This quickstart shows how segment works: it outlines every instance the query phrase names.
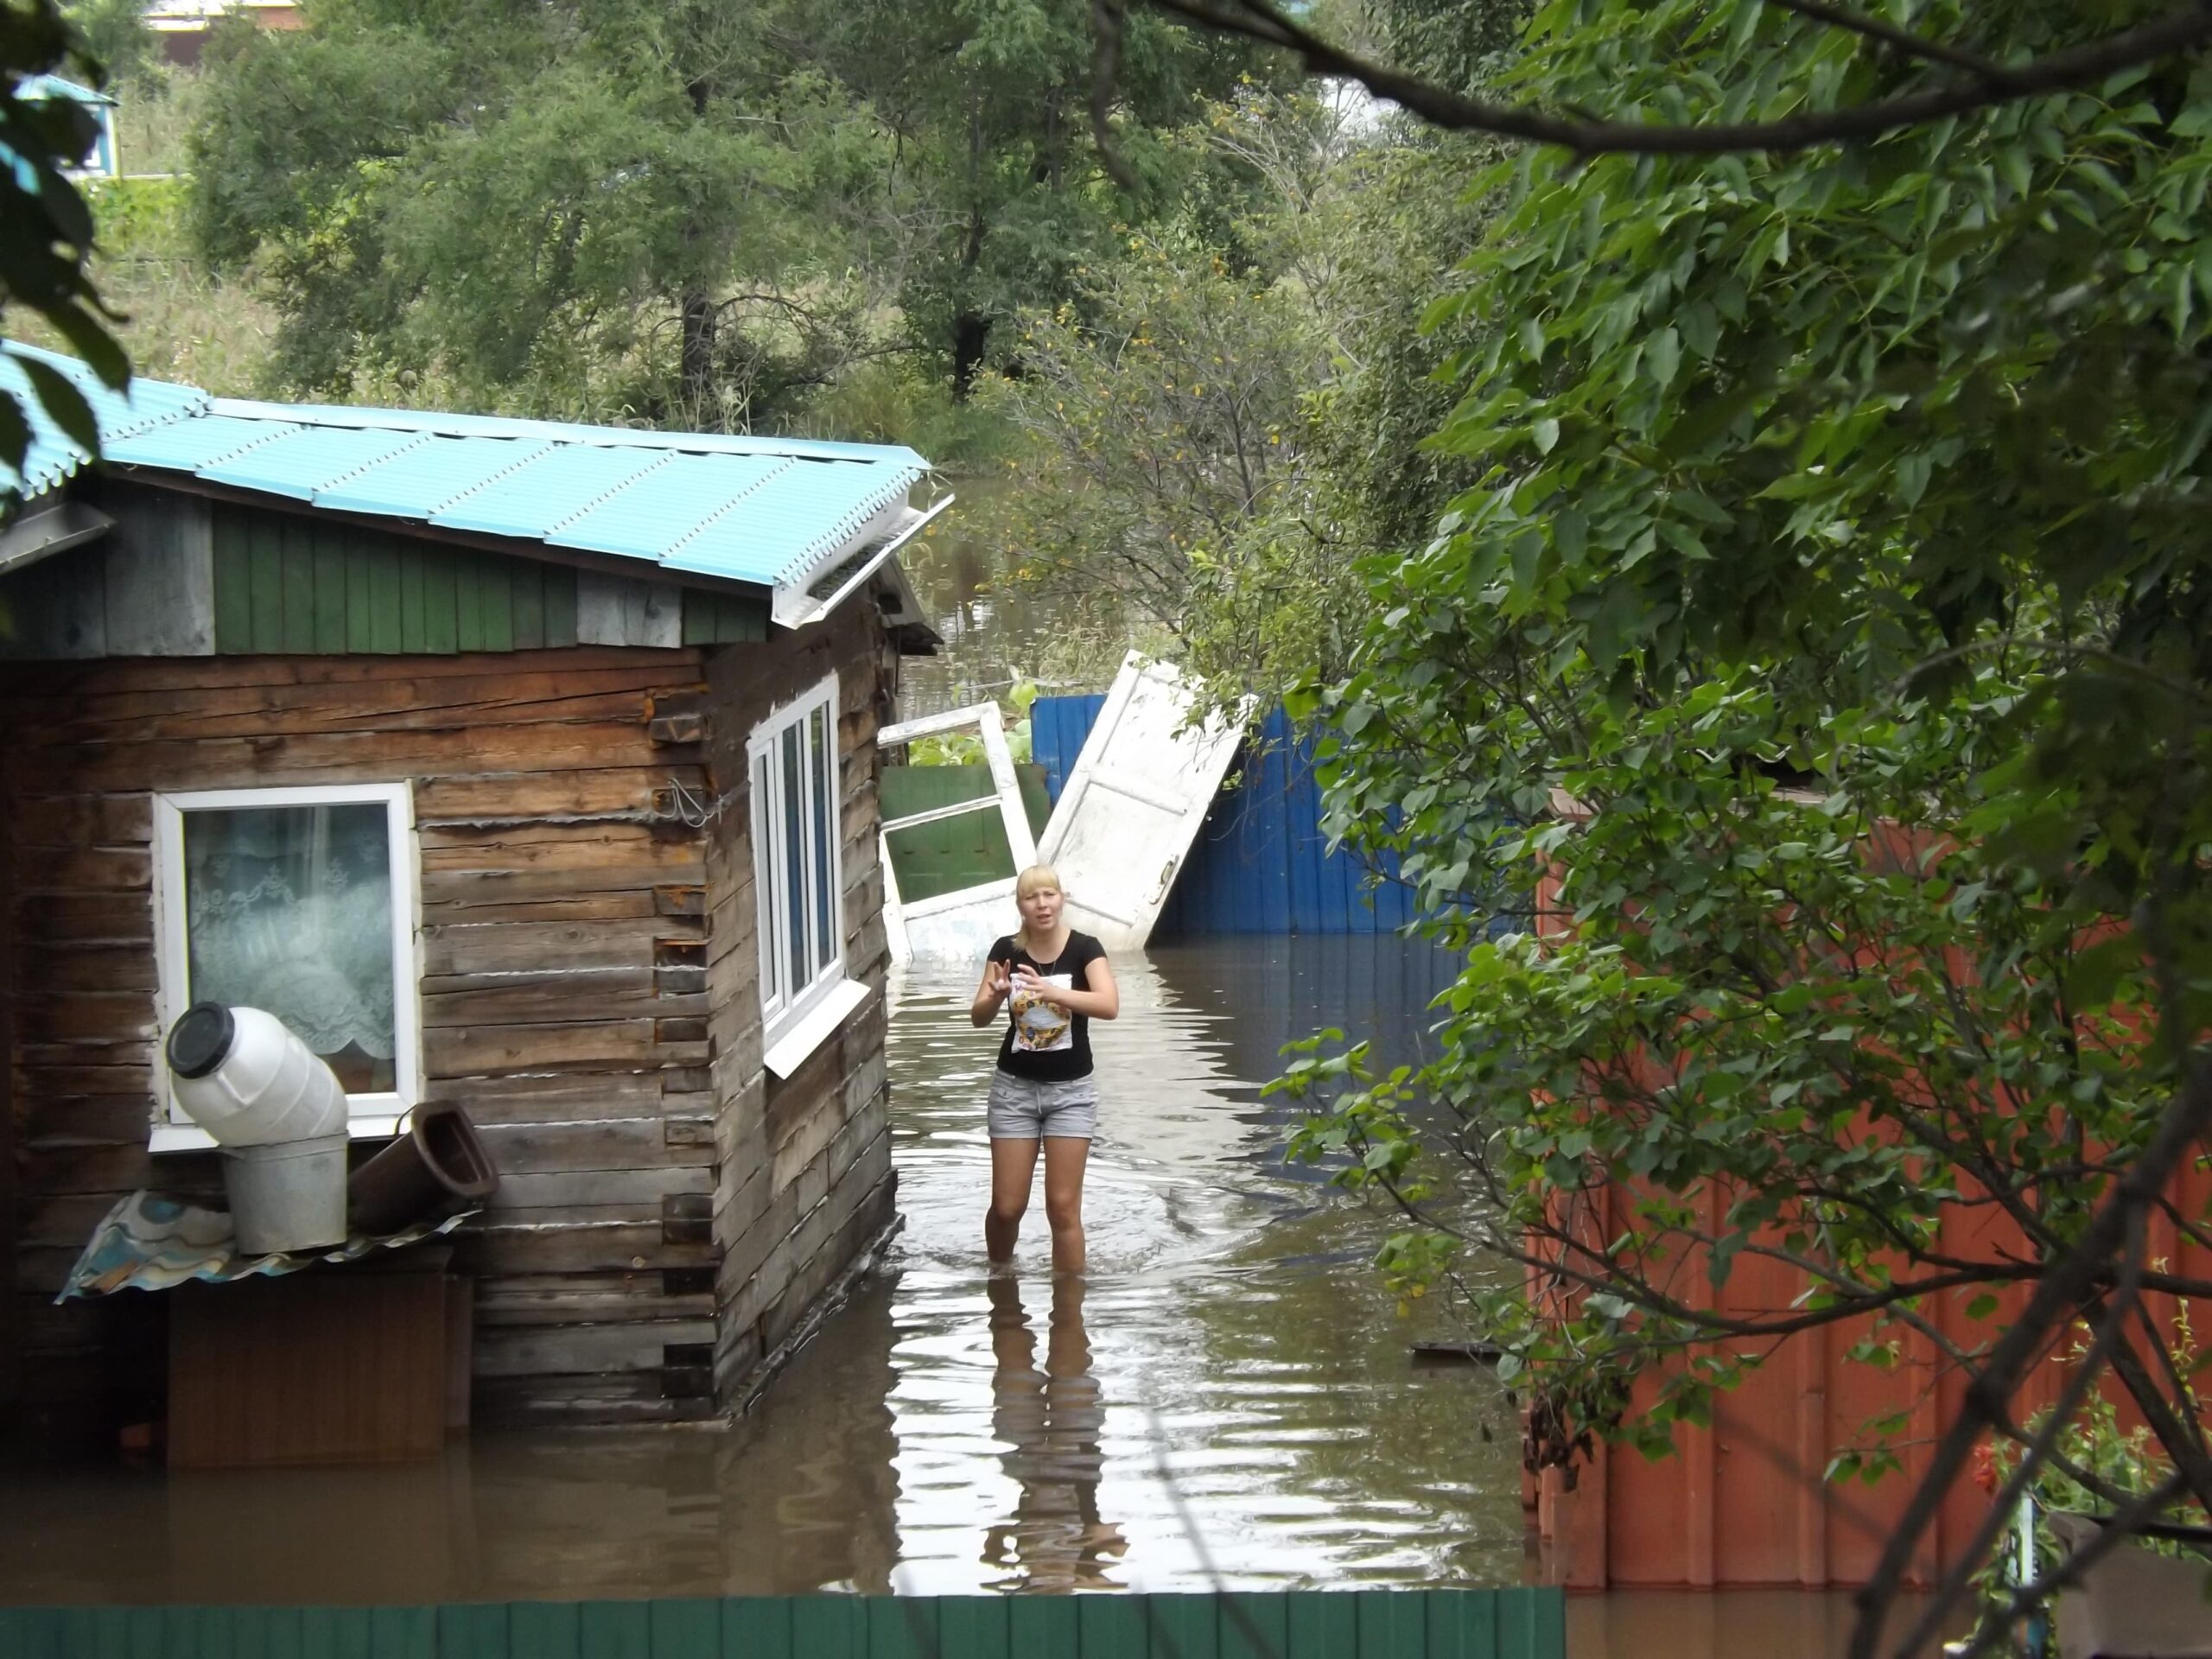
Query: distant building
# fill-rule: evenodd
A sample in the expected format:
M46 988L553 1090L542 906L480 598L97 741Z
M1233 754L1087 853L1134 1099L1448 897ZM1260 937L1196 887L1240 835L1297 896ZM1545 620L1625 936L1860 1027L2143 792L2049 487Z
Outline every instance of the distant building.
M145 26L159 38L165 61L189 66L199 61L208 29L218 19L234 13L245 15L263 28L293 29L302 27L305 20L298 0L156 0L145 11Z
M51 74L31 77L22 84L18 95L27 101L45 102L58 99L75 102L88 108L99 124L99 136L92 151L79 167L66 169L73 176L117 176L120 169L113 117L118 101L112 95Z

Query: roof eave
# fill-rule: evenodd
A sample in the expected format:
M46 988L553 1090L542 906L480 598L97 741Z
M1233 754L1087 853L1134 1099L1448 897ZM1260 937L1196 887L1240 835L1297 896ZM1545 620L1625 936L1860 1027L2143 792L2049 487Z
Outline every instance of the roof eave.
M866 561L827 596L817 598L810 589L823 570L830 569L858 550L857 543L849 543L814 566L806 576L775 586L772 610L772 620L780 626L795 630L826 618L894 559L895 555L950 505L956 498L949 493L925 510L906 509L906 514ZM903 599L912 600L911 586L905 588Z

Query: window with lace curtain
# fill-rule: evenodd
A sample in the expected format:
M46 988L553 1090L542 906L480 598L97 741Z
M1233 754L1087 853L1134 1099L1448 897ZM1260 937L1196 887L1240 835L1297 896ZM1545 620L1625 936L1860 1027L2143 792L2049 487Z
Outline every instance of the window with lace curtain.
M158 996L163 1031L196 1000L258 1007L279 1018L332 1067L350 1096L354 1135L392 1134L399 1116L419 1097L415 923L416 861L407 785L181 792L155 797ZM169 1103L154 1144L206 1144L201 1133Z

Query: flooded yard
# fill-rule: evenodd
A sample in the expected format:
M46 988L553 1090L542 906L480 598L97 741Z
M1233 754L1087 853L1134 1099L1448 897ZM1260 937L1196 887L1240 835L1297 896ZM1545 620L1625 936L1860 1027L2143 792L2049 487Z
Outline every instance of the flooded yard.
M1409 1334L1366 1262L1386 1224L1281 1160L1288 1106L1260 1097L1282 1043L1325 1024L1378 1032L1386 1055L1412 1058L1446 963L1391 938L1210 940L1118 963L1124 1016L1094 1030L1105 1108L1086 1193L1092 1273L1054 1294L1039 1197L1012 1278L986 1279L979 1233L988 1176L982 1105L997 1037L967 1022L971 970L917 966L894 986L890 1057L904 1230L887 1262L735 1427L479 1433L416 1468L166 1475L153 1468L0 1476L0 1601L417 1601L803 1592L823 1588L914 1592L1517 1583L1524 1574L1516 1427L1496 1382L1480 1368L1414 1364Z

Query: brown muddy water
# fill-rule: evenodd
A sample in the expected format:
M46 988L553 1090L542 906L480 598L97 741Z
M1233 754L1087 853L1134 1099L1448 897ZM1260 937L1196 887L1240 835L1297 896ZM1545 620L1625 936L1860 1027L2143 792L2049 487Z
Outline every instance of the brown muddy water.
M1414 1363L1407 1344L1424 1326L1401 1319L1366 1262L1389 1222L1281 1159L1291 1107L1260 1095L1283 1043L1327 1024L1375 1033L1384 1057L1414 1059L1446 964L1392 938L1215 940L1118 962L1124 1017L1093 1029L1106 1104L1086 1192L1093 1272L1055 1294L1039 1210L1032 1210L1012 1279L986 1277L978 1234L988 1180L982 1103L996 1038L967 1024L969 972L918 966L895 985L890 1052L904 1230L887 1260L738 1424L715 1428L480 1432L416 1467L185 1474L118 1466L0 1472L0 1603L378 1603L859 1591L918 1592L1513 1584L1527 1580L1514 1413L1483 1369ZM1572 1659L1744 1659L1843 1653L1848 1598L1778 1593L1601 1596L1569 1604Z
M738 1425L724 1429L479 1433L422 1467L189 1475L124 1468L0 1475L0 1601L405 1601L887 1590L927 1592L1521 1582L1525 1573L1516 1431L1501 1389L1480 1368L1414 1364L1406 1324L1366 1263L1388 1221L1282 1161L1288 1106L1260 1096L1283 1042L1326 1023L1377 1032L1384 1053L1412 1058L1446 966L1426 951L1389 938L1211 941L1117 963L1125 1014L1094 1033L1106 1107L1086 1189L1092 1268L1085 1285L1053 1288L1039 1198L1010 1279L987 1281L979 1236L988 1175L982 1103L997 1037L969 1026L969 969L916 967L894 987L890 1055L903 1231L888 1260Z

